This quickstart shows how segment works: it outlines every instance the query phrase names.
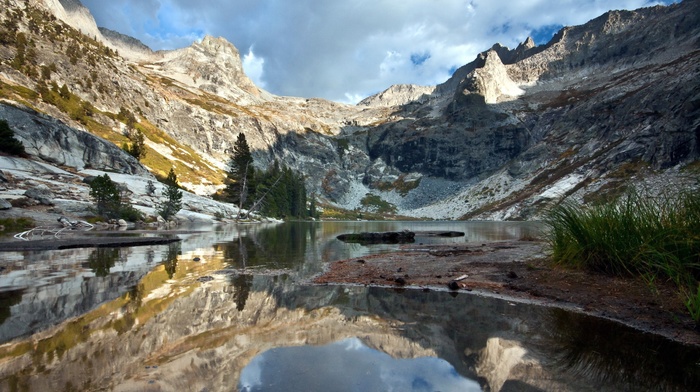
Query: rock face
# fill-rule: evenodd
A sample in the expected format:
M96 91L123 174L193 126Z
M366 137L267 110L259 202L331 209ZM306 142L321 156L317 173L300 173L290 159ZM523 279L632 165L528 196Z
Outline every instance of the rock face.
M45 49L38 53L37 64L61 64L50 80L58 85L67 84L72 93L105 112L118 114L123 106L170 137L170 142L154 136L149 145L167 161L184 163L195 173L205 165L219 171L220 178L238 132L245 134L260 169L276 160L308 175L307 189L323 201L350 209L365 210L362 200L368 193L396 206L399 214L437 218L526 219L535 216L548 204L569 197L588 202L634 185L653 186L665 180L680 186L695 185L678 169L700 158L700 131L697 84L699 73L700 6L696 0L630 11L612 11L580 26L562 28L548 44L536 47L530 38L512 50L496 43L439 86L398 85L367 99L355 107L314 99L277 97L254 86L243 71L239 51L222 38L207 37L187 48L151 54L136 42L112 33L96 36L110 47L129 48L127 58L91 55L96 64L72 65L56 44L37 34L30 37ZM77 1L42 0L49 10L78 29L91 24ZM33 90L36 82L3 63L0 67L9 82ZM37 98L36 107L74 125L68 115ZM108 117L94 117L113 130L120 124ZM190 187L211 191L213 184L203 181ZM1 48L7 58L14 56L15 47ZM190 156L175 156L186 147ZM91 86L80 82L95 77ZM133 62L136 52L141 53L138 63Z
M57 17L67 23L75 27L84 34L92 37L96 37L101 35L94 19L89 10L78 0L44 0L49 4L53 3L51 9L58 10ZM61 12L56 2L60 3L61 6L65 12Z
M17 139L22 142L27 153L54 164L74 167L80 170L87 167L99 170L153 177L147 169L131 156L112 143L86 132L72 128L55 119L38 113L30 109L0 104L0 117L5 119L12 124Z
M109 46L117 50L121 55L131 59L141 60L141 61L154 58L155 54L150 48L137 39L119 33L115 31L104 28L98 28L105 42L109 44Z

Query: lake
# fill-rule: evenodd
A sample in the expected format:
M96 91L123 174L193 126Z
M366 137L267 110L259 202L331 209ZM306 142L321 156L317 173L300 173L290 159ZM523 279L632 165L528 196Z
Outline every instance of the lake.
M399 246L346 244L334 238L339 234L369 231L464 231L465 237L416 237L418 243L456 243L514 239L536 236L541 228L537 223L517 222L292 222L280 224L228 225L180 233L181 242L167 245L112 249L78 249L43 252L0 252L0 391L383 391L547 391L694 390L700 383L700 350L637 331L609 321L557 309L460 292L341 286L313 286L306 282L332 261L394 250Z

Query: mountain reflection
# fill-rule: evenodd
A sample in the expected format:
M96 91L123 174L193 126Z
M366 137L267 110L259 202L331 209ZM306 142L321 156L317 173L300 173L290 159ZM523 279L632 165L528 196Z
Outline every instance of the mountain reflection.
M225 227L217 231L183 234L182 244L102 253L87 250L16 255L0 277L0 390L229 391L237 387L248 390L431 390L550 391L685 390L700 383L698 350L658 339L609 322L547 308L469 294L452 295L439 291L397 290L351 286L309 286L302 283L330 261L359 252L378 252L389 248L353 247L334 239L338 233L375 229L367 222L335 222L331 224L301 223L262 227ZM376 226L392 230L437 228L439 223L391 222ZM450 222L449 228L468 232L469 223ZM498 225L497 232L517 233L518 226ZM110 272L105 277L96 276L99 271Z

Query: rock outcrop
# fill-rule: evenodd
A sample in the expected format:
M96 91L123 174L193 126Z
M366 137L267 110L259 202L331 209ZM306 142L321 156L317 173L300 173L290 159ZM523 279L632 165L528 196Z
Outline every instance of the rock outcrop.
M12 124L17 139L22 142L28 154L55 165L68 166L81 170L87 167L92 169L144 176L155 179L150 172L133 157L122 150L113 143L91 134L68 126L54 118L40 114L29 108L22 108L0 103L0 117Z

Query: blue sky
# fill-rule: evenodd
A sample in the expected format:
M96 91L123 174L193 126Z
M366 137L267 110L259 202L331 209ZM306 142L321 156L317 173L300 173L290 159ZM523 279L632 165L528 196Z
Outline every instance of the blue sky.
M561 26L581 24L612 9L634 9L673 1L639 0L208 0L81 0L91 11L99 25L137 38L153 49L174 49L187 46L207 34L224 37L235 45L241 53L246 73L259 86L275 94L304 97L317 97L353 103L398 83L432 85L444 82L456 68L473 60L477 54L497 43L513 48L530 36L539 44L546 43Z

